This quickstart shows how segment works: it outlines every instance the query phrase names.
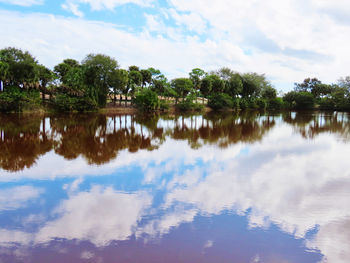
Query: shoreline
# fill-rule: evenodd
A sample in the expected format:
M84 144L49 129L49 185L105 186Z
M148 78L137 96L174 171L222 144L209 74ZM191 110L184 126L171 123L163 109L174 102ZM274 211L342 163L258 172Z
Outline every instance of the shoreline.
M42 108L30 110L25 110L21 112L6 112L0 113L3 114L13 114L34 115L38 115L57 114L61 114L80 113L84 114L88 113L111 114L128 114L149 113L192 113L190 112L207 113L213 111L212 109L206 106L202 110L198 111L191 110L189 111L182 111L178 110L175 106L171 106L168 110L163 110L165 111L160 110L148 112L144 112L139 110L135 107L125 106L107 106L96 111L92 111L78 112L74 111L62 112L54 111L46 108Z

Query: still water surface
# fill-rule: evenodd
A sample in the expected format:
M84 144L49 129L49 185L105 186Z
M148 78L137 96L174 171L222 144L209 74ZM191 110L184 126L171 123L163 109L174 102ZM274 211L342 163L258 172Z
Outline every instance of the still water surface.
M153 116L81 114L40 117L13 115L0 115L0 262L52 263L59 262L137 263L178 262L190 263L199 262L296 263L310 262L350 263L350 175L349 162L350 121L347 113L323 113L319 112L267 114L246 112L239 114L233 113L184 116L178 115Z

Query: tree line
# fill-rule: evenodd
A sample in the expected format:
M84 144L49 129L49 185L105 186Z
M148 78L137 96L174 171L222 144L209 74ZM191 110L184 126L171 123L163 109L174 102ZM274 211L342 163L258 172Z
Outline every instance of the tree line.
M317 107L322 109L345 110L350 110L350 77L342 78L337 84L327 85L315 78L305 79L303 83L295 84L295 89L281 97L277 97L277 91L266 78L264 74L250 73L239 73L229 68L224 67L216 71L206 72L199 68L193 69L186 77L174 79L170 81L156 68L141 69L137 66L131 66L127 69L121 69L116 59L103 54L89 54L80 62L73 59L65 59L51 70L38 62L28 51L23 51L16 48L10 47L0 50L0 111L4 112L28 110L44 107L58 111L95 111L106 106L107 102L117 106L122 104L122 98L131 97L134 105L143 111L166 110L173 104L180 110L200 110L206 104L214 110L225 109L295 109L309 109Z

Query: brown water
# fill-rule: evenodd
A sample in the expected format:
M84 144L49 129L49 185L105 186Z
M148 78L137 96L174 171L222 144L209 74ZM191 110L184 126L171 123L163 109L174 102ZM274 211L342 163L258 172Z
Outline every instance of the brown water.
M238 113L196 115L111 115L85 114L56 115L41 117L10 114L0 116L0 262L177 262L296 262L350 262L350 177L349 160L350 122L348 114L334 112L288 112L275 114L244 112Z

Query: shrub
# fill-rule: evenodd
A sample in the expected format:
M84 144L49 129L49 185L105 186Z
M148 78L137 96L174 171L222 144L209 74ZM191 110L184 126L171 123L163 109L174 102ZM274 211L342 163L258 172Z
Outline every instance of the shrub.
M38 90L34 90L32 91L24 92L23 95L23 103L22 105L24 110L33 110L38 108L41 106L42 100L40 97L40 93Z
M231 106L235 109L239 109L240 107L240 100L238 98L234 98L232 101L233 105Z
M240 109L244 110L248 108L249 108L249 102L246 98L242 98L239 102L239 105Z
M77 111L81 112L88 111L96 111L98 108L97 102L92 99L92 98L85 96L80 97L78 96L73 96L65 94L57 94L54 99L53 102L53 107L58 111L66 112L71 111Z
M259 107L259 105L257 103L257 99L251 98L250 98L246 101L248 101L248 108L251 109L258 109Z
M169 109L170 108L170 104L165 100L160 100L160 102L159 106L160 110L163 110L164 111Z
M330 98L322 98L318 101L319 107L319 109L324 110L331 110L335 109L335 105L334 101Z
M208 102L208 106L213 109L216 110L218 110L228 108L233 108L234 104L232 99L228 94L222 93L217 93L212 95L211 95Z
M18 89L20 88L7 88L5 92L1 92L0 95L0 111L2 112L6 112L17 111L17 112L21 111L22 107L23 93Z
M299 109L310 109L314 108L315 101L314 97L311 93L307 92L298 92L296 98L296 108Z
M192 110L196 111L200 111L205 107L202 104L198 103L193 103L191 100L187 99L183 100L185 101L179 102L176 106L176 108L181 111L192 111Z
M194 102L192 101L196 100L196 95L194 94L189 94L184 100L176 104L176 108L181 111L201 111L204 107L205 106L200 103Z
M314 108L315 100L314 96L309 92L302 92L290 91L292 92L288 92L283 98L284 102L285 101L289 108L298 109L310 109Z
M38 91L24 91L17 87L7 87L5 91L0 93L0 112L20 112L26 109L34 109L40 107L41 102L40 97L40 95Z
M193 108L193 103L188 100L184 100L184 101L179 102L176 106L177 109L181 111L189 111L193 109L192 106Z
M257 98L259 99L256 99L255 103L257 106L257 108L262 109L266 109L267 107L267 102L266 100L262 98Z
M159 109L160 105L160 101L157 94L149 89L143 89L137 93L133 101L137 108L142 111L153 111Z
M282 98L281 98L275 97L277 98L270 99L268 100L267 107L270 110L281 110L284 106L284 102Z

